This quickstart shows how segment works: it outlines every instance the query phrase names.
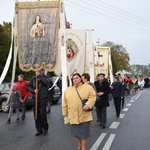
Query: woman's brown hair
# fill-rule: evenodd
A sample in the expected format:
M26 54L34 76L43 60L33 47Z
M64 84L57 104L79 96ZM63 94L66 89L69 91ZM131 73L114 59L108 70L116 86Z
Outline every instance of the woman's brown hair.
M83 80L82 82L82 77L79 73L75 73L75 75L74 73L71 80L72 82L72 87L74 85L73 81L73 77L75 76L79 76L77 77L81 78L81 83L84 84Z

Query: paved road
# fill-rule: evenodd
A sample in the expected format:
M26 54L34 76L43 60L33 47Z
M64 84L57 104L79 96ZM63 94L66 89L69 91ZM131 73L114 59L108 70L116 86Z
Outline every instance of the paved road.
M115 111L113 101L110 101L110 106L108 109L108 120L106 129L101 129L101 128L96 121L95 109L93 112L94 119L91 125L91 135L88 141L87 150L150 150L150 107L149 109L150 103L150 99L149 97L150 89L144 89L146 90L140 91L135 95L132 94L125 99L125 107L123 111L122 109L121 115L118 120L115 115ZM7 114L0 112L0 150L35 150L33 149L40 150L76 150L76 143L73 137L70 136L70 129L69 125L63 125L63 118L61 114L61 102L56 105L52 105L52 111L50 115L48 115L48 120L50 127L49 134L46 136L35 137L34 135L36 132L34 125L33 114L32 110L27 112L27 119L18 123L15 122L15 113L10 124L6 125Z

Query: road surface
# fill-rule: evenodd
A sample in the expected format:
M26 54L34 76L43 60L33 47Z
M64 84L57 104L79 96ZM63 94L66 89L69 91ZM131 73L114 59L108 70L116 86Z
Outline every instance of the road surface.
M108 109L107 129L102 129L96 121L96 117L95 108L93 111L93 115L94 119L91 124L91 135L89 139L88 138L87 150L150 150L150 99L149 97L150 89L145 89L141 91L138 89L137 95L131 94L125 98L125 106L121 113L120 117L118 120L115 115L115 111L113 101L110 101L110 106ZM18 123L15 122L15 112L13 115L12 120L10 124L6 124L7 116L8 114L0 112L0 150L61 150L76 150L76 142L74 138L70 134L70 129L69 125L64 125L63 120L61 113L61 104L60 101L57 105L53 105L52 108L51 114L48 115L49 131L48 136L42 136L36 137L34 136L36 132L33 118L33 114L32 110L27 111L27 117L25 121L21 121Z

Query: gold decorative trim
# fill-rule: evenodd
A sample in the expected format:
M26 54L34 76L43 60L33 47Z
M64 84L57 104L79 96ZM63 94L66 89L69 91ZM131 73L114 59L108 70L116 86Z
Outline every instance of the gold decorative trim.
M58 1L45 1L31 2L18 2L17 4L19 9L28 9L31 8L29 9L33 8L31 9L38 8L58 8L60 3L60 1L56 0Z

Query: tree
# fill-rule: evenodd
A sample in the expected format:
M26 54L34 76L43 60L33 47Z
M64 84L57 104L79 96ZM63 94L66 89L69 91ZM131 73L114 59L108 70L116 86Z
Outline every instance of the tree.
M113 72L115 73L120 70L129 71L130 71L130 65L129 63L130 59L129 54L126 49L126 48L121 45L113 43L113 42L108 41L103 44L102 45L102 46L109 47L110 47L111 51L112 59Z
M0 68L0 73L1 75L4 68L5 62L6 64L6 59L7 59L10 48L11 40L11 23L8 23L4 22L3 25L0 25L0 61L1 59ZM8 75L7 78L9 78Z
M146 77L144 76L150 76L150 64L146 65L142 65L136 64L138 65L131 65L131 72L130 70L131 76L137 76L135 77L140 76Z

